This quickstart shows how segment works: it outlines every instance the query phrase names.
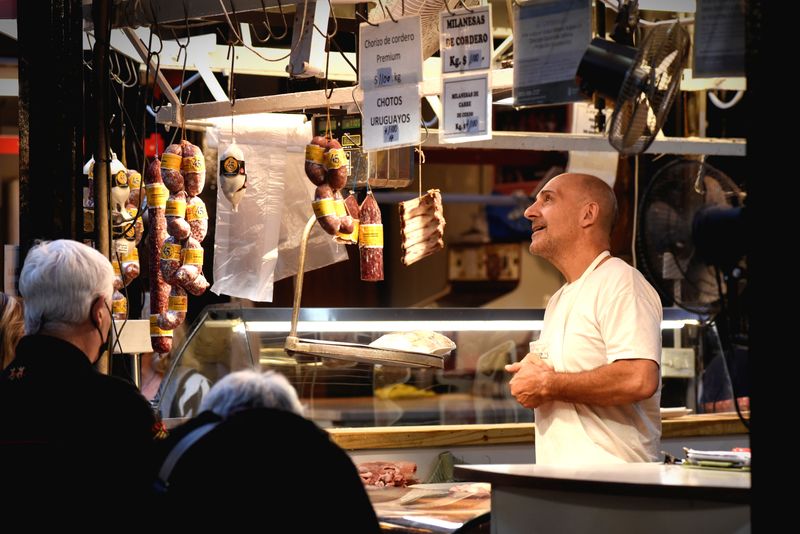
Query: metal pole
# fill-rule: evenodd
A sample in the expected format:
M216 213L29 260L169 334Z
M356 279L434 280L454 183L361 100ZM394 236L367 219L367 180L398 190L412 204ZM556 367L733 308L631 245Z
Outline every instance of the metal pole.
M107 105L109 97L109 71L110 21L109 0L93 0L92 10L96 40L93 57L93 83L94 91L96 143L94 149L95 158L94 175L94 185L95 227L97 234L96 248L110 259L111 245L111 236L109 220L110 166L111 154L109 143Z

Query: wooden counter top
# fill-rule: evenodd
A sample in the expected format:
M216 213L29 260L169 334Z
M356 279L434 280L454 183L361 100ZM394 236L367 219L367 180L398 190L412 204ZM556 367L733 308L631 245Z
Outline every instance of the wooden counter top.
M352 428L333 428L327 430L338 445L347 450L433 447L477 445L496 445L534 442L534 423L510 423L508 424L488 424L409 426ZM712 436L746 434L747 430L741 423L735 413L728 414L710 414L690 415L662 420L662 438Z

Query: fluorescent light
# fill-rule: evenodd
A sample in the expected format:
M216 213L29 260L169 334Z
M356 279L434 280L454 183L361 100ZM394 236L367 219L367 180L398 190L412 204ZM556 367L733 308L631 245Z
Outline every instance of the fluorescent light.
M298 321L297 332L396 332L421 330L434 331L541 331L544 322L540 320L501 320L473 321L443 320L441 321ZM246 328L247 332L271 332L280 333L289 332L291 328L291 321L246 321ZM678 329L687 324L699 324L694 320L671 320L661 322L661 329Z
M686 320L666 320L662 321L661 326L661 330L670 329L680 329L687 325L700 325L699 321L690 319Z
M458 523L424 516L403 516L403 519L410 522L419 524L435 526L440 528L444 528L450 530L454 530L462 526L462 523Z
M522 331L541 330L544 321L530 320L508 321L499 320L495 321L487 321L298 321L297 332L309 331L318 332L389 332L422 330L445 331ZM247 321L247 330L251 332L290 332L291 325L290 321Z

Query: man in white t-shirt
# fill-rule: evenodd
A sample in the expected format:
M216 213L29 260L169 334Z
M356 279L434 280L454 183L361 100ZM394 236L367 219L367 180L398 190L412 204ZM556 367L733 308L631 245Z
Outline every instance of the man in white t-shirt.
M535 410L537 464L589 464L656 461L661 433L660 406L660 371L662 307L657 293L638 271L622 260L610 256L610 235L616 216L616 200L612 189L597 177L580 174L562 174L548 181L524 215L532 222L531 252L548 260L561 272L567 283L549 300L540 339L531 344L531 351L522 361L506 366L506 370L515 374L509 383L511 392L521 405Z

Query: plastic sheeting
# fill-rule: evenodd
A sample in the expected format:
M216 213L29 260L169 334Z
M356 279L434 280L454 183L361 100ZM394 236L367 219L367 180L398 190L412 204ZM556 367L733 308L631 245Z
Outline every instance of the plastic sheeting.
M297 273L300 243L304 227L313 212L311 206L315 188L304 174L304 148L312 137L311 126L302 115L276 114L258 114L234 117L235 141L243 151L247 178L247 190L235 213L219 188L217 192L217 209L212 292L257 301L272 302L274 282ZM315 225L309 240L305 270L309 271L348 259L345 247L334 242L331 237ZM207 129L207 145L218 149L220 155L231 142L231 118L214 119L215 126Z

